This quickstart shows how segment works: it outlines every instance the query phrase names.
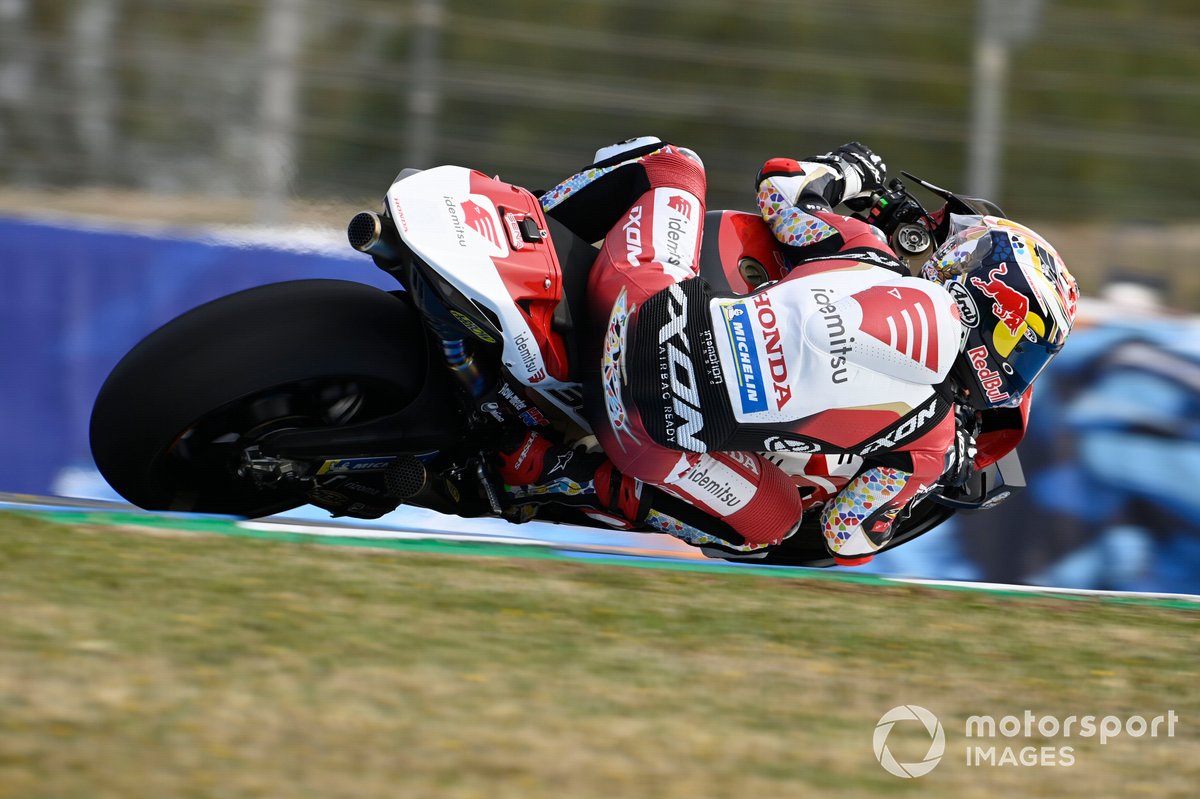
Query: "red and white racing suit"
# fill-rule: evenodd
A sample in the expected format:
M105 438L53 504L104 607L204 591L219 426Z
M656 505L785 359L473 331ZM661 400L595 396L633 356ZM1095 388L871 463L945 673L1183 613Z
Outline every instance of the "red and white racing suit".
M586 233L608 231L590 276L589 301L599 341L590 363L589 416L606 454L621 473L653 485L725 521L751 548L776 544L795 530L806 507L796 483L763 453L799 453L853 468L854 478L823 505L822 522L826 546L840 563L861 563L889 539L896 515L940 480L956 439L951 401L939 389L957 355L961 332L956 304L941 286L909 276L875 230L864 222L832 213L829 186L838 178L827 165L773 158L759 174L758 208L795 265L785 278L748 296L715 295L696 276L704 213L705 176L702 164L691 152L660 143L602 162L559 185L541 197L545 210Z

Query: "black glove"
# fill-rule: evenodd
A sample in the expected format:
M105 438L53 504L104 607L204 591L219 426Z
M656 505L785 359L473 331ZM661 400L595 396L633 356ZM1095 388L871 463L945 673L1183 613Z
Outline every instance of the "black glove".
M849 142L822 156L817 156L807 160L834 166L844 175L845 187L842 201L852 210L861 211L870 206L872 193L883 191L887 168L881 157L859 142Z

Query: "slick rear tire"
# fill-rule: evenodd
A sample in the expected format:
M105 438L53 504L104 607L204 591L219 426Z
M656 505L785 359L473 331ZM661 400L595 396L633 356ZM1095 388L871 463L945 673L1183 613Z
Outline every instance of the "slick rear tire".
M237 473L244 449L265 433L284 428L362 422L397 410L417 395L429 370L425 335L409 302L379 289L343 280L305 280L266 285L221 298L183 314L146 337L118 363L100 390L93 409L90 428L91 450L100 472L121 495L140 508L229 514L251 517L266 515L306 504L303 490L294 486L261 488Z

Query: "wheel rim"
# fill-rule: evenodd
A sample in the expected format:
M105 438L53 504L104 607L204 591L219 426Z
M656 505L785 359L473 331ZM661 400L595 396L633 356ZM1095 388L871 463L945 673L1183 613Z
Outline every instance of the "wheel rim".
M268 434L287 429L349 424L366 421L394 411L400 400L398 389L376 381L352 377L329 377L273 387L209 411L183 429L156 458L151 469L162 478L164 490L171 496L167 502L171 510L188 511L199 505L210 507L235 507L261 501L265 508L290 507L307 502L301 486L258 487L253 481L238 474L245 450ZM275 510L263 509L264 515Z

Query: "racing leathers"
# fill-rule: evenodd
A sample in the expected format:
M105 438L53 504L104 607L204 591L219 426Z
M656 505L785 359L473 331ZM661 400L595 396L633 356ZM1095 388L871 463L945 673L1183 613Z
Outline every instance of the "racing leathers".
M696 276L706 193L704 168L693 152L651 139L632 140L542 196L543 209L585 237L604 241L589 278L589 305L596 329L585 382L588 415L603 449L621 475L651 484L723 521L740 538L741 552L776 544L795 531L804 512L823 500L821 523L827 548L840 564L862 563L890 539L897 517L955 468L955 414L945 379L957 355L962 330L955 302L942 286L910 276L873 227L830 210L842 201L860 201L881 185L885 168L877 156L856 143L805 161L773 158L764 165L756 181L758 209L785 250L792 269L783 279L746 296L716 294ZM771 454L826 459L826 474L851 472L822 496L784 473Z

